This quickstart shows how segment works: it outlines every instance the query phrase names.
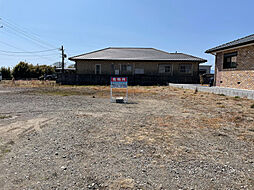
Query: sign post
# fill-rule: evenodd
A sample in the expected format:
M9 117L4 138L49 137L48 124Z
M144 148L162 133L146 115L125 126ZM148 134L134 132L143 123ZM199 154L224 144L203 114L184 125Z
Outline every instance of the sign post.
M128 78L126 77L111 77L111 83L110 81L111 86L110 93L111 98L111 102L114 102L113 95L113 89L120 88L125 88L126 90L126 96L127 97L123 98L123 102L126 103L127 103L128 99Z

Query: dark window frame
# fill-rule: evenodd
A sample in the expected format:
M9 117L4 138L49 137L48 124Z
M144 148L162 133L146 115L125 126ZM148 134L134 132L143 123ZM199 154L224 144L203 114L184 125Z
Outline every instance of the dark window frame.
M173 70L173 65L171 64L163 65L159 64L158 67L158 73L161 74L172 74Z
M132 72L132 65L128 64L125 64L121 65L121 72L123 72L127 73ZM128 69L129 67L130 69L131 70Z
M180 64L179 67L179 72L183 74L193 74L193 65L191 64ZM187 68L188 67L190 68Z
M223 57L223 69L233 69L237 68L237 57L238 53L236 52L232 52L230 53L225 53ZM234 63L232 59L235 59L236 60Z
M95 64L95 73L96 75L100 75L101 73L101 64ZM97 66L99 66L99 70L97 70Z
M171 73L171 66L167 65L165 67L165 73Z

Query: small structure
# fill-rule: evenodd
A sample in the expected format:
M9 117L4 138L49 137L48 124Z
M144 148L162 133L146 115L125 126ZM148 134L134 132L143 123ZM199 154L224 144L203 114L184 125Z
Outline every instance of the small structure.
M212 65L199 65L199 73L202 74L211 74L211 69Z
M227 43L208 50L205 52L212 54L216 56L215 63L215 86L244 89L254 90L254 34L251 35L247 36Z
M76 56L69 58L71 61L75 61L76 71L76 75L74 76L66 74L60 79L62 84L97 84L102 85L109 84L110 76L128 77L128 85L159 85L168 84L169 82L178 83L199 83L199 64L207 61L204 59L182 53L170 53L152 48L113 48L111 47Z
M64 72L67 73L72 73L72 74L76 73L76 68L64 68ZM62 68L58 67L55 69L56 73L61 73L62 72Z

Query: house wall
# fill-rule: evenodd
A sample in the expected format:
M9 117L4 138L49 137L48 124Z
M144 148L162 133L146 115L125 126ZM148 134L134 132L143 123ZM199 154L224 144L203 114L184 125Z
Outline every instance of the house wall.
M202 71L200 70L205 70L206 75L207 74L210 74L211 72L211 66L201 65L199 65L199 70Z
M160 62L148 61L144 62L138 61L102 61L100 60L96 61L92 60L92 61L87 60L83 61L79 60L80 61L76 61L76 74L71 74L65 73L58 76L57 82L63 84L77 84L84 85L82 84L91 85L109 85L111 76L127 76L129 85L166 85L171 82L172 83L199 83L199 62ZM192 65L192 73L189 74L180 72L180 64L188 64ZM120 72L119 75L115 74L115 69L121 69L120 65L131 65L132 67L131 71L127 72ZM171 73L159 73L159 65L171 65ZM101 64L101 74L95 74L95 68L96 64ZM135 74L135 68L144 69L144 74Z
M254 45L250 46L239 48L225 51L217 53L216 56L215 74L216 86L233 88L246 89L254 90ZM237 68L225 69L223 69L224 53L236 52L237 50Z
M159 65L172 65L172 72L170 73L164 74L162 75L180 76L178 75L185 76L190 76L197 75L198 73L199 67L199 63L187 62L181 63L183 62L152 62L146 61L148 62L120 61L76 61L76 69L77 74L95 74L95 65L100 63L101 67L101 74L103 75L107 74L109 75L113 75L115 74L114 69L120 69L120 65L130 65L132 66L132 70L131 72L123 73L119 73L122 74L129 75L133 75L135 70L135 68L140 68L144 69L144 74L147 75L158 75L159 73ZM180 65L182 64L191 64L192 66L192 70L193 70L192 74L188 74L182 73L180 71Z

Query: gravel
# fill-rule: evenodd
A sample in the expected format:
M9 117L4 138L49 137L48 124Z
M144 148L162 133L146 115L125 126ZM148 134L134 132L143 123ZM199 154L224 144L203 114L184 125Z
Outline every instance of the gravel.
M249 107L254 101L242 99L237 99L202 93L195 94L191 91L179 90L167 87L144 88L144 93L130 95L130 104L124 104L110 103L109 97L94 95L49 95L35 89L20 89L10 88L6 89L0 86L0 115L6 115L0 121L0 189L12 190L19 189L173 189L254 189L254 110Z

